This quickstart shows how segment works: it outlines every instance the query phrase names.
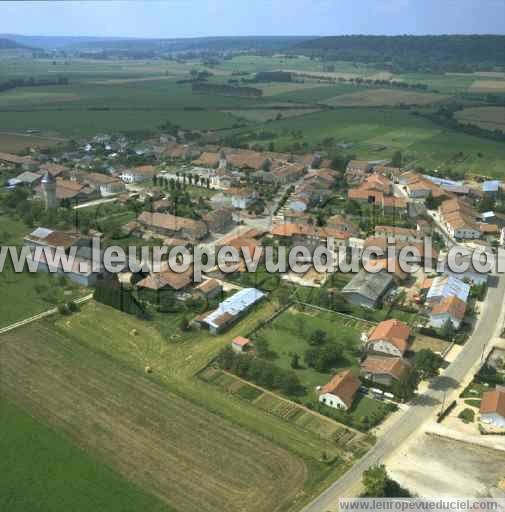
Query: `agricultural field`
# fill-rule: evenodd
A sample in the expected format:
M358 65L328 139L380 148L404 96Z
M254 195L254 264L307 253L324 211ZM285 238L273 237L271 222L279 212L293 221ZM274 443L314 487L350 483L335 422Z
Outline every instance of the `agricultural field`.
M369 90L346 94L342 94L327 100L324 103L331 106L338 107L366 107L387 106L410 105L429 105L447 100L448 96L439 94L390 89L371 89Z
M505 107L495 107L489 106L487 107L482 107L466 108L460 111L456 112L455 117L461 124L472 124L488 130L498 130L505 131Z
M505 80L499 80L479 79L472 83L469 89L469 92L478 93L505 93Z
M0 496L0 509L12 512L25 512L29 510L49 510L53 512L65 512L70 509L76 512L87 512L92 508L96 510L108 510L112 512L136 512L140 510L150 510L154 512L173 512L170 508L154 495L150 495L123 478L108 466L95 460L85 451L78 448L63 434L48 427L7 400L3 396L0 400L0 416L2 425L0 469L2 474L2 492ZM28 493L26 483L30 482Z
M302 459L264 439L237 428L228 422L181 398L153 382L126 370L119 364L98 354L45 325L40 324L4 337L1 348L2 372L0 379L3 394L34 413L52 426L62 431L97 460L106 462L125 479L132 481L146 492L184 511L252 510L256 511L288 510L305 482L307 467Z
M296 118L271 122L268 126L268 131L276 134L274 141L277 149L282 150L296 142L311 145L320 143L331 138L337 143L344 142L353 144L351 151L358 159L390 159L395 151L400 150L404 155L405 159L418 165L443 171L449 169L491 176L502 176L505 163L505 147L501 143L443 128L426 119L403 110L382 108L345 108L310 114ZM294 137L293 131L302 131L303 138Z
M237 499L242 499L240 506L246 511L244 503L252 503L255 510L293 510L294 504L307 499L339 475L371 446L368 439L348 445L340 436L321 437L312 427L296 424L259 408L250 401L258 394L247 390L236 396L204 382L196 376L235 335L249 331L270 316L278 305L267 301L224 335L214 337L203 331L180 333L174 338L159 334L160 318L153 322L144 322L92 301L72 316L36 323L3 336L0 352L4 364L0 381L4 394L45 422L63 431L96 459L104 461L120 474L167 503L181 505L181 510L237 510ZM176 333L171 315L165 315L166 331ZM331 461L320 461L322 453L335 455ZM174 472L173 456L178 456L179 471ZM152 367L152 375L145 375L146 366ZM138 466L147 467L148 471L138 473ZM53 397L45 402L39 393ZM245 479L236 476L255 472ZM23 379L24 385L16 385L17 379ZM166 467L167 471L148 469Z
M244 120L256 123L263 123L283 118L291 118L313 113L318 111L318 109L305 108L279 109L272 108L270 109L260 109L238 110L225 111L234 116L239 120Z
M33 135L10 133L4 133L0 132L0 152L15 153L23 152L32 147L37 147L42 149L56 146L65 140L64 139L56 138L38 137L40 136Z

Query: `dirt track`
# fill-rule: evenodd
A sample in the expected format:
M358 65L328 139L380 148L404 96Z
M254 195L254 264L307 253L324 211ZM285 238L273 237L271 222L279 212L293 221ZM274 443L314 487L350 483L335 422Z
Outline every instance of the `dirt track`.
M253 512L268 512L288 510L306 478L306 466L301 460L269 442L238 429L222 419L168 392L164 388L100 355L57 334L44 324L34 324L0 338L0 391L40 418L65 432L81 446L100 460L107 462L121 474L162 499L181 512Z

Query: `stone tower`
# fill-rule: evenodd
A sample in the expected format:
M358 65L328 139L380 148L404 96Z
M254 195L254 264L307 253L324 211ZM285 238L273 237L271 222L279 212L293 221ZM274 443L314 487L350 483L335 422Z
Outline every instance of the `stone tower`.
M42 192L45 204L46 209L53 209L57 207L56 185L56 181L54 177L48 172L46 172L41 180Z

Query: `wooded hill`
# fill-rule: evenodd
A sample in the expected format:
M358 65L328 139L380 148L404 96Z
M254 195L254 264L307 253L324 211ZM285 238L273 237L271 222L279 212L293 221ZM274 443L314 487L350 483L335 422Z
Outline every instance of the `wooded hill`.
M399 36L373 36L351 35L342 36L323 37L301 42L290 49L294 53L303 53L321 57L328 60L354 61L368 63L382 63L397 72L414 71L473 71L505 66L505 36L489 35Z

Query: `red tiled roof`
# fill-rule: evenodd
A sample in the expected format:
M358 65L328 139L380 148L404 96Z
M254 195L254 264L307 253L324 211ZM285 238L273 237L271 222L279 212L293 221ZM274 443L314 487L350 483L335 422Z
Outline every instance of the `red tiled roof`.
M431 314L433 315L448 314L452 317L458 320L462 320L464 317L466 309L466 303L457 297L455 296L448 296L442 300L439 304L434 305Z
M405 372L411 368L411 365L405 360L401 358L397 358L373 356L368 356L360 365L363 371L376 375L389 375L396 379L400 379Z
M505 389L495 389L495 390L486 392L483 394L480 409L480 414L491 414L496 413L505 418Z
M326 393L334 395L341 399L346 405L349 408L352 404L355 395L361 384L360 380L356 376L355 377L349 369L336 375L325 385L321 388L320 394L326 394Z
M369 342L374 342L384 340L395 346L403 354L407 349L409 345L408 339L411 333L409 326L402 322L396 319L389 319L378 324L369 337Z

